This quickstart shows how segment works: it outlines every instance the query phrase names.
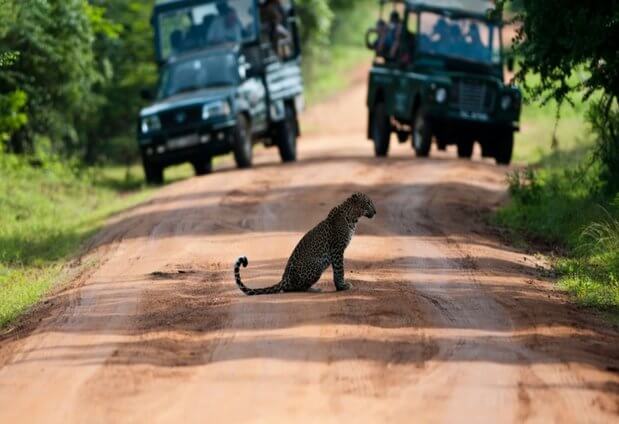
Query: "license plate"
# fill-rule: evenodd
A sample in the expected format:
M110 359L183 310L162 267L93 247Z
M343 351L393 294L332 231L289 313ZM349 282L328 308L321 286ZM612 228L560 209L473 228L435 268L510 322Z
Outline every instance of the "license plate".
M489 117L487 113L476 112L460 111L460 116L465 119L471 120L482 121L489 121Z
M186 136L180 137L168 140L167 145L168 149L178 149L193 146L198 144L199 139L197 134L194 134Z

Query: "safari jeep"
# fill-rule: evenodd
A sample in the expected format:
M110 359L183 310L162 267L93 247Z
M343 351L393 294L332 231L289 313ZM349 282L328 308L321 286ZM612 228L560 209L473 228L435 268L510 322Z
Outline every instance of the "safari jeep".
M187 162L192 164L197 175L211 173L213 157L233 152L238 168L251 167L253 145L260 142L268 146L277 146L283 162L295 161L297 138L300 132L297 117L303 106L303 87L300 65L300 45L294 8L290 1L282 1L276 6L257 0L156 0L152 22L155 32L155 49L160 70L160 80L157 93L143 92L143 98L151 100L151 104L141 110L138 125L138 141L142 156L146 179L150 183L162 183L165 166Z
M502 21L488 12L493 6L492 2L479 0L380 0L380 17L375 28L370 29L366 35L366 45L377 53L370 72L367 102L369 110L368 138L374 142L376 156L388 155L391 134L395 133L400 143L411 139L417 157L429 156L433 139L441 150L452 144L457 145L458 157L471 158L475 141L480 143L483 157L494 157L498 164L510 164L514 142L514 132L519 130L519 120L521 108L521 92L516 88L504 83L504 61L510 70L513 66L512 60L505 60L502 45ZM383 20L386 8L389 15Z

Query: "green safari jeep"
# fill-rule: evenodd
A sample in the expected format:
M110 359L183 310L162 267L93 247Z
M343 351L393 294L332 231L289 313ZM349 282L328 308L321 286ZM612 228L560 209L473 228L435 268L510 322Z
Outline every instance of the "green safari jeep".
M502 20L492 15L493 2L482 0L380 0L380 17L375 28L368 30L365 44L376 53L370 73L367 102L369 113L368 138L374 142L376 156L387 156L391 136L394 132L401 144L412 138L412 145L418 157L428 157L434 139L439 150L444 150L447 145L457 144L458 157L471 158L475 141L480 143L483 157L494 157L498 164L508 165L511 161L514 141L514 132L518 131L522 100L520 90L504 81L504 62L511 71L514 61L505 59L502 42ZM390 9L388 19L382 19L386 8Z

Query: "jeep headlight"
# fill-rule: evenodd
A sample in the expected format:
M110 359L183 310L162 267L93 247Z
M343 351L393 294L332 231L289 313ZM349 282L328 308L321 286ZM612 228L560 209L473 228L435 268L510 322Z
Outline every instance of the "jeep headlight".
M511 107L512 103L512 99L510 95L503 95L501 99L501 107L503 110L507 110Z
M161 130L161 123L159 117L156 115L153 115L142 118L141 123L141 130L144 135L151 132Z
M206 120L213 117L222 116L228 116L231 112L231 108L229 102L224 100L219 101L206 103L203 107L202 112L202 119Z
M435 99L437 103L443 103L446 101L447 97L447 90L443 87L441 87L437 89L435 93Z

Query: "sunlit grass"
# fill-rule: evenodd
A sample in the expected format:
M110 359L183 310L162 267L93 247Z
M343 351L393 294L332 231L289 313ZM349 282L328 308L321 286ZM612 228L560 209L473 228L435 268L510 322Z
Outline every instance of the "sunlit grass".
M124 180L113 180L118 175L116 169L102 170L102 174L109 173L103 184L99 177L99 171L91 169L76 173L69 169L70 165L48 158L51 162L35 167L31 166L26 159L1 155L0 160L2 175L0 182L0 280L0 326L5 325L37 301L54 287L66 259L75 253L82 243L100 229L109 215L144 199L150 194L151 190L126 186ZM119 190L127 194L119 196Z

